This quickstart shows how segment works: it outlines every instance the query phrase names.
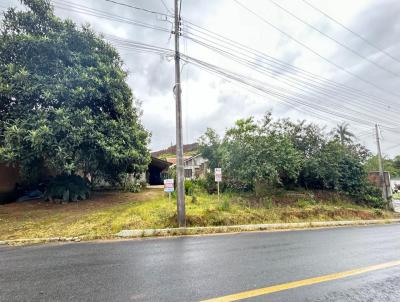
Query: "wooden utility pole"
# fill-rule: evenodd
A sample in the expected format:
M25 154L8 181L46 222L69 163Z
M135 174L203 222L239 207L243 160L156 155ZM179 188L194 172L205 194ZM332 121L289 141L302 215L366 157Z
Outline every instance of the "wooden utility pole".
M378 124L375 124L376 139L378 156L379 172L380 180L382 188L382 196L383 198L387 203L388 199L387 188L386 186L384 172L383 161L381 151L380 141L379 134Z
M176 164L177 186L177 204L178 224L180 228L186 226L185 207L184 177L183 156L182 129L182 118L181 95L180 65L179 38L180 40L180 18L179 5L178 0L174 0L174 10L175 24L174 28L175 40L175 84L174 88L176 103Z

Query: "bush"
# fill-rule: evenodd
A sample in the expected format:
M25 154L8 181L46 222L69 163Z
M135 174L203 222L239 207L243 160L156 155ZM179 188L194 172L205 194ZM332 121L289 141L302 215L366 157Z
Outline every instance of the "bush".
M195 184L194 185L194 181L190 180L185 180L184 183L185 190L185 194L189 196L192 196Z
M199 187L200 187L207 191L207 193L212 194L217 192L217 186L214 179L214 175L211 173L207 173L205 177L204 178L200 178L197 182Z
M57 199L65 202L83 200L89 198L90 194L90 188L88 182L81 177L77 175L69 175L63 174L51 179L47 187L45 194L45 200L53 201Z
M212 173L207 173L205 177L203 178L199 178L196 182L196 186L203 189L209 194L213 194L217 193L217 184L215 181L214 174ZM230 189L232 188L228 187L228 182L224 179L220 184L220 193L224 192L228 190L228 188Z
M142 184L140 182L134 181L129 181L124 183L122 188L125 192L129 192L136 193L140 192L142 188Z
M360 200L363 204L364 203L369 206L376 208L381 208L379 209L385 208L387 204L386 203L383 199L382 197L382 193L380 189L370 184L366 184L363 188L362 193L355 197L358 198L360 203Z

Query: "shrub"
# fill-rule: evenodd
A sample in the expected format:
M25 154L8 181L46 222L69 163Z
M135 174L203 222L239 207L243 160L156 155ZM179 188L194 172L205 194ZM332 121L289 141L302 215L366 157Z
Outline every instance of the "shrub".
M140 192L142 188L142 184L140 182L134 181L130 181L125 183L124 183L122 188L125 192L129 192L136 193Z
M197 197L194 195L193 194L191 201L193 204L196 204L198 201Z
M185 194L189 196L192 196L194 187L194 182L191 180L185 180L184 183L185 190Z
M203 178L199 178L196 182L196 186L199 188L204 189L207 193L212 194L217 193L217 184L215 181L214 174L212 173L207 173L205 177ZM228 180L223 180L220 184L220 191L221 193L226 191L229 189L233 189L233 187L229 187Z
M89 198L90 194L90 188L88 182L81 177L77 175L69 175L63 174L51 179L47 187L45 194L45 200L51 201L57 199L61 200L65 202L83 200Z
M369 206L376 208L385 208L387 204L386 203L383 199L382 197L382 193L380 189L370 184L366 184L363 188L362 192L357 196L355 196L358 200L359 204L360 202L364 203Z

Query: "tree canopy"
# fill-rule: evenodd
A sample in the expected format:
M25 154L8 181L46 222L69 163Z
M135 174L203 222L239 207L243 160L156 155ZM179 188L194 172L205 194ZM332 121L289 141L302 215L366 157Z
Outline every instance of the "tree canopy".
M54 171L58 174L90 173L92 177L99 176L109 180L117 180L121 173L130 173L139 174L146 170L150 158L147 146L149 135L142 125L132 92L126 82L127 74L123 68L123 63L117 51L87 26L79 27L70 20L62 20L54 15L53 9L48 0L22 0L28 11L7 10L4 14L1 27L0 46L0 161L18 164L24 176L31 180L44 169Z
M336 128L331 131L335 139L339 140L342 145L349 143L349 144L353 142L354 137L355 137L353 133L349 131L349 124L344 122L342 123L337 125Z
M343 140L327 135L324 130L317 125L303 121L295 122L285 119L273 120L269 112L262 121L256 122L251 118L238 120L232 128L228 129L221 140L214 130L210 129L199 139L200 150L205 157L210 159L211 168L216 164L220 165L224 172L225 185L235 190L257 190L257 184L262 184L268 186L303 187L309 189L320 189L335 190L356 197L361 201L370 202L377 206L382 206L381 195L368 184L365 163L370 156L370 152L362 145L354 143L350 140ZM346 125L346 133L350 133Z

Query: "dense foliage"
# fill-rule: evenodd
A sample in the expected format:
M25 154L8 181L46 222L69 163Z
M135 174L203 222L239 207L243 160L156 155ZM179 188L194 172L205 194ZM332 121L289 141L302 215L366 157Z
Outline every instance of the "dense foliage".
M48 185L45 195L45 199L50 201L61 200L64 202L83 200L88 198L90 194L90 187L88 183L82 177L75 175L69 175L63 174L51 179Z
M22 0L28 9L25 11L7 10L1 23L0 46L0 161L17 164L28 181L35 181L44 170L60 175L81 173L86 176L100 177L109 181L118 181L124 173L132 173L138 175L146 170L150 158L147 146L149 136L141 124L138 111L134 105L134 97L126 82L127 73L123 69L123 63L116 50L87 27L79 28L70 20L62 20L56 17L48 0Z
M317 125L303 121L293 122L287 119L273 120L270 113L262 121L256 122L251 118L237 121L234 127L228 129L221 140L213 130L209 128L199 141L202 155L210 160L210 167L221 166L224 171L224 186L236 190L245 190L258 191L260 187L274 188L278 186L289 187L303 187L309 189L320 189L335 190L357 198L359 201L379 207L383 205L379 191L373 189L368 182L364 164L370 156L369 150L347 138L349 132L346 124L344 128L345 135L339 136L333 130L330 135Z
M384 158L383 161L384 170L389 172L391 177L400 177L400 157L399 155L392 159L388 158ZM367 160L365 164L365 168L368 172L375 171L379 171L379 166L378 157L376 156L372 156Z

